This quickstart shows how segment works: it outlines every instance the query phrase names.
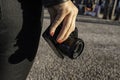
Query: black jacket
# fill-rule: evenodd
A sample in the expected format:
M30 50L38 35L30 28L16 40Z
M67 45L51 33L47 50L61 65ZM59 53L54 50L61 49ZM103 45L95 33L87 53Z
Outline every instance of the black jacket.
M62 3L66 1L69 1L67 0L43 0L43 3L45 7L49 7L55 5Z

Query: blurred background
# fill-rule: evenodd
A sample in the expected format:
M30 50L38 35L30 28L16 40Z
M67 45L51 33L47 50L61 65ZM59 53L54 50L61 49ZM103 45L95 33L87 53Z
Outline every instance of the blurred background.
M96 18L105 19L111 20L118 21L120 20L120 0L73 0L73 1L78 8L79 10L79 15L91 16Z

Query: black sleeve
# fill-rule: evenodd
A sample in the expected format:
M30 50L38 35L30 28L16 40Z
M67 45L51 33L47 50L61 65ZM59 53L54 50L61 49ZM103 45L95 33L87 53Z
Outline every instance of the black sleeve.
M48 7L56 5L64 2L68 1L70 0L43 0L43 5L46 7Z

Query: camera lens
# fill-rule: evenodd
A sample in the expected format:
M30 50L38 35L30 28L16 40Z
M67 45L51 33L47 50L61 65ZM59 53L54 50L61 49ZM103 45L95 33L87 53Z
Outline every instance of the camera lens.
M74 50L73 57L73 59L77 58L79 56L83 50L84 46L84 42L83 41L79 39L76 43Z

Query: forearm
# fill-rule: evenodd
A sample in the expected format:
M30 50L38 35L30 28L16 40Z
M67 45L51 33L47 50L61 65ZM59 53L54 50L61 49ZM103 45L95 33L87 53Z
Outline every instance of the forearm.
M56 5L64 2L68 1L70 0L43 0L43 3L45 7L48 7Z

